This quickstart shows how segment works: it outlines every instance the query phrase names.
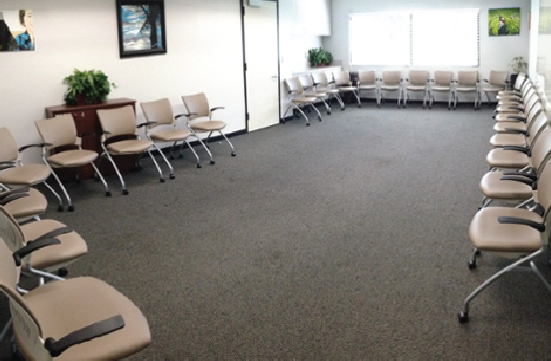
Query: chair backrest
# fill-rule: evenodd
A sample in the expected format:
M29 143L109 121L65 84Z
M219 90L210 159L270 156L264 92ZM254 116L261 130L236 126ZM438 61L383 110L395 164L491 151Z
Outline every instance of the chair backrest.
M478 81L478 71L476 70L471 70L467 71L458 71L458 75L457 80L458 85L469 86L476 86Z
M427 84L429 77L429 71L423 70L410 70L409 73L409 83L412 85L422 85L420 86L427 85Z
M66 145L75 145L77 133L73 117L70 113L51 118L35 121L35 124L42 139L46 143L50 143L53 145L47 148L53 148Z
M140 103L141 108L145 118L149 122L156 122L156 124L151 125L150 128L160 125L167 124L173 124L174 120L172 108L170 102L168 98L163 98L155 101L145 102Z
M521 72L521 73L518 74L514 85L514 89L515 89L519 90L527 79L526 78L526 74Z
M435 85L442 86L450 86L452 81L453 76L453 72L451 71L438 71L438 70L434 72L434 79Z
M325 73L326 72L312 72L311 75L314 83L318 85L324 86L328 86L329 82Z
M347 85L347 87L350 83L350 76L348 71L344 70L339 70L341 71L335 71L331 74L333 74L334 81L336 85Z
M535 147L539 141L540 136L548 120L544 112L539 112L538 114L531 123L529 129L529 134L528 141L531 149Z
M0 238L2 238L12 253L20 249L26 245L26 241L21 229L17 222L9 212L5 208L0 206ZM29 254L25 260L26 265L30 260L30 256Z
M42 337L42 330L36 318L26 304L24 299L19 294L17 290L17 284L19 280L20 268L17 267L12 256L13 252L8 248L4 240L0 239L0 291L8 297L10 306L10 313L12 317L14 332L19 342L22 342L24 346L33 356L36 360L51 360L49 353L45 348ZM0 227L4 227L5 217L0 213Z
M332 71L326 71L325 73L327 80L328 83L330 84L335 82L335 80L334 75Z
M100 109L96 111L100 122L101 128L103 129L105 138L124 135L136 135L136 122L134 110L132 106L124 106L124 107L109 109Z
M8 163L15 162L18 158L18 147L16 141L11 133L8 129L3 127L4 128L0 128L0 163Z
M303 92L303 88L301 83L299 79L300 78L296 76L294 77L286 78L284 81L286 87L289 94L302 94Z
M491 70L490 73L489 80L489 84L491 85L503 87L505 86L508 75L508 71L497 71Z
M382 74L382 80L383 84L388 85L400 85L402 76L401 71L383 71Z
M371 70L362 70L358 71L358 79L360 84L367 85L371 85L376 83L376 75L375 71Z
M543 126L537 140L534 145L531 149L531 162L532 166L536 167L539 175L545 166L544 160L550 155L551 149L551 129L549 126L547 117L541 113L539 117L543 118Z
M300 83L304 90L305 89L311 89L314 87L314 83L311 75L301 75L303 76L299 76L299 79Z
M546 226L545 230L542 234L542 240L544 243L548 242L549 236L551 229L551 218L550 214L551 200L551 167L545 166L543 170L540 174L538 178L537 199L538 203L545 209L544 218L544 223Z
M189 117L190 120L201 117L210 117L210 110L208 100L204 93L201 92L193 95L183 96L182 95L182 99L186 110L189 114L195 113Z

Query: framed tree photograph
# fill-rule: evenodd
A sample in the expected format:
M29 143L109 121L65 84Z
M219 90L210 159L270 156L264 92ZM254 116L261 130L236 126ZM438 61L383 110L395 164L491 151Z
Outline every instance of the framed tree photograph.
M520 33L520 7L512 7L510 8L497 8L489 9L489 36L518 36Z
M151 55L161 55L167 53L165 24L164 5L164 0L117 0L117 18L120 53L120 58Z

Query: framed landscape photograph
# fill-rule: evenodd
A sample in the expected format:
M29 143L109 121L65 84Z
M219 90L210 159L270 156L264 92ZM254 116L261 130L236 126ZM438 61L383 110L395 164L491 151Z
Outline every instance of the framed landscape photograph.
M161 55L167 53L166 40L164 5L164 0L117 0L117 19L120 54L120 58L151 55Z
M520 34L520 7L512 7L510 8L497 8L489 9L489 36L516 36Z

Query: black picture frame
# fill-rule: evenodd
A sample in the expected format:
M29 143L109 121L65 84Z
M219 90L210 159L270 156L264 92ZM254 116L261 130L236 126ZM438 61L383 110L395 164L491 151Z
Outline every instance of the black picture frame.
M118 36L120 52L120 58L166 54L167 50L165 21L164 4L164 0L116 0ZM151 31L152 24L156 31Z

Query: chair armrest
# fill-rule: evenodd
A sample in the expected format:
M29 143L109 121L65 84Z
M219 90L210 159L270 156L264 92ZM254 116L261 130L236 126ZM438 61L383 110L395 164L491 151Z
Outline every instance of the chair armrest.
M47 146L53 146L53 144L51 143L33 143L35 144L30 144L23 146L18 149L19 152L21 152L29 148L37 147L42 148L46 147Z
M489 79L485 79L487 78L483 79L484 82L489 83Z
M533 190L537 189L537 181L533 180L528 177L525 177L521 175L504 175L499 179L501 180L505 180L514 181L518 182L523 183L531 187L532 187Z
M27 196L29 191L29 187L22 187L20 188L12 189L1 192L0 193L0 202L1 202L9 198L10 199L9 201L13 200L12 197L21 195L23 196ZM20 198L22 197L18 197L16 198Z
M76 135L81 138L82 138L86 136L89 136L97 134L94 132L88 132L86 133L80 133Z
M24 193L18 192L20 193L11 193L7 195L2 195L0 198L0 206L4 206L10 202L29 196L29 193Z
M531 153L530 148L526 147L514 146L507 145L502 148L505 150L512 150L521 152L529 156L531 155Z
M137 124L136 128L138 129L143 127L145 126L157 124L157 122L151 121L147 121L149 122L145 122L143 123Z
M213 107L215 108L211 108L210 111L211 112L215 111L216 110L225 109L225 107Z
M120 314L116 316L112 317L87 326L79 330L74 331L56 341L56 340L50 337L46 338L44 346L53 358L60 355L69 348L74 345L86 342L98 337L104 336L118 330L123 328L125 325L124 320Z
M504 110L511 110L524 111L524 109L523 108L515 107L508 107Z
M513 132L518 134L522 134L526 136L530 135L528 134L530 133L526 130L511 128L505 128L504 130L509 132Z
M70 227L66 226L64 227L58 228L44 234L33 240L32 241L32 242L37 241L44 239L48 239L53 238L60 235L69 233L75 231Z
M17 267L21 266L21 260L29 254L44 247L61 243L59 239L55 238L45 238L35 241L29 242L23 247L13 253L12 256Z
M526 121L526 117L525 117L518 115L511 115L506 117L508 119L517 120L521 121L525 123Z
M539 231L540 232L544 232L545 230L545 225L534 221L520 218L516 217L506 216L499 216L497 221L501 224L508 224L525 225L535 229Z
M174 118L177 119L183 116L187 118L188 118L193 115L197 115L197 113L196 112L193 112L189 113L185 113L176 115Z
M504 171L503 176L520 176L525 177L533 181L536 181L538 178L536 174L534 173L525 173L517 171L518 172L505 172Z

